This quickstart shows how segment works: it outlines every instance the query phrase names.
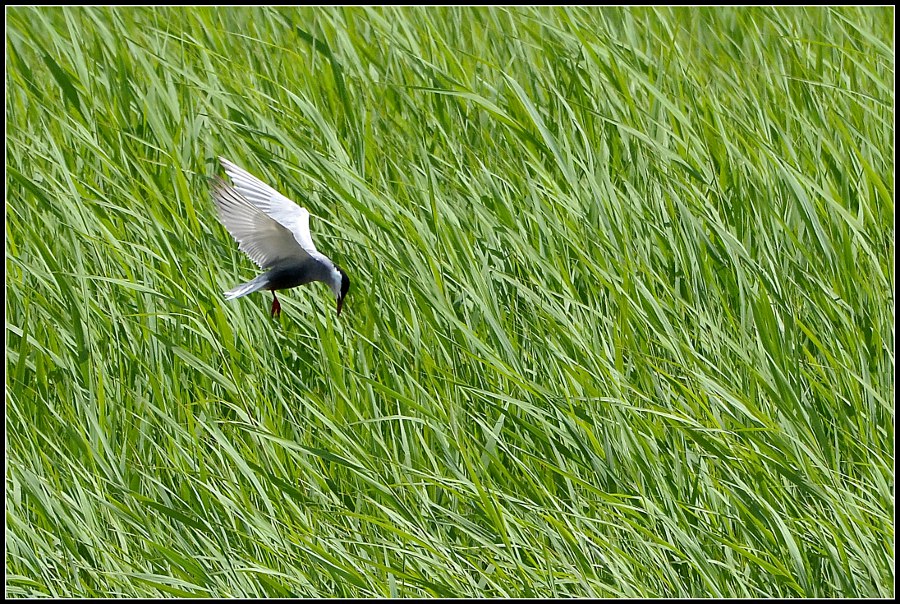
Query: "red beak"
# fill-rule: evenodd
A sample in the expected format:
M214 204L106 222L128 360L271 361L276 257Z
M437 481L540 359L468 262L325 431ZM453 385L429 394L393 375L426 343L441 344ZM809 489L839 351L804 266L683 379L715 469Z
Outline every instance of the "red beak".
M337 299L337 316L340 316L341 311L343 304L343 297Z

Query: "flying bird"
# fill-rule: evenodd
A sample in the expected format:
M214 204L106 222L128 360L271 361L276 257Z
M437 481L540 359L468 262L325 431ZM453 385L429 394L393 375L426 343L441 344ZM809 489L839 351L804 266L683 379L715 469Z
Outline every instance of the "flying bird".
M327 283L337 300L337 316L339 316L350 285L348 274L315 248L309 229L310 213L251 174L228 160L220 157L220 162L234 185L228 185L219 175L212 179L212 196L218 209L220 219L245 254L266 272L223 293L228 301L261 290L273 291L271 317L278 317L282 309L275 292L319 281Z

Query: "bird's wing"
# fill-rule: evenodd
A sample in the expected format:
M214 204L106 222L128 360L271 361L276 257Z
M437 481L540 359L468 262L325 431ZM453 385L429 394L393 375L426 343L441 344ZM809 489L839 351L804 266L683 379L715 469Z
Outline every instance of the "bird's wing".
M261 268L268 268L286 259L296 259L301 261L309 257L308 252L299 245L294 233L256 206L250 203L236 190L219 177L215 177L212 182L212 196L218 209L221 221L239 244L239 248Z
M290 231L300 246L310 254L316 254L317 250L312 240L309 229L309 221L310 215L308 211L243 169L224 158L220 157L220 161L226 172L232 180L234 187L241 196Z

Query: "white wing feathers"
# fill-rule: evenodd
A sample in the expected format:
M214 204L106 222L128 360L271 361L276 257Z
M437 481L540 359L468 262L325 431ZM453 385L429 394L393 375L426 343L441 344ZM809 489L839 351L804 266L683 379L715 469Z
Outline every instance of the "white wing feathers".
M217 176L212 183L212 195L218 209L221 221L239 244L239 248L261 268L268 268L285 259L304 259L309 255L298 243L292 232L242 197L239 193Z
M312 240L309 229L309 212L248 172L224 158L219 159L226 172L233 182L233 189L254 207L260 210L291 233L296 242L307 255L317 254L317 250Z

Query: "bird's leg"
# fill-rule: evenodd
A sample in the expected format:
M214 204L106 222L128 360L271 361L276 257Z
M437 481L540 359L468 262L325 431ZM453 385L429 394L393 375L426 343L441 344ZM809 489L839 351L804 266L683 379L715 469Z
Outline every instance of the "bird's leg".
M277 297L274 290L272 290L273 296L273 301L271 309L271 316L277 318L280 314L281 310L281 306L277 299Z

